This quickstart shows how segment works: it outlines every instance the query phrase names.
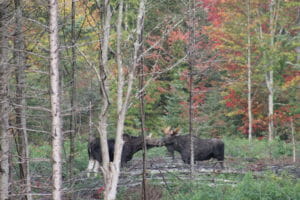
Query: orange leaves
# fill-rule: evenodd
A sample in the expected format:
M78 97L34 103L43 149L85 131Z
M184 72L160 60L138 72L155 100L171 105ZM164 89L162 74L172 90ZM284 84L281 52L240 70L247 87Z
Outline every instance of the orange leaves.
M173 44L175 42L179 40L182 41L187 44L188 42L188 35L187 33L183 33L183 32L179 30L175 30L173 31L169 34L168 41L169 44Z
M289 75L284 76L285 82L283 86L281 87L285 90L298 84L300 84L300 72L298 71L294 71L296 72L292 73Z
M224 99L225 101L226 99L225 105L226 103L226 107L231 108L235 107L240 104L241 100L241 97L238 95L237 94L235 90L231 89L230 88L229 94L223 97Z

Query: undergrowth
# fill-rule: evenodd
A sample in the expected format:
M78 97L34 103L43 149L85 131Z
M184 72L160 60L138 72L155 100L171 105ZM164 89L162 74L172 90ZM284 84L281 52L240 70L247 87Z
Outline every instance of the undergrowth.
M247 173L241 180L235 184L210 184L198 182L183 183L181 182L174 183L171 190L166 190L163 200L170 200L168 199L179 200L187 200L185 199L194 200L261 200L296 200L300 199L300 179L296 180L286 175L282 176L278 176L274 174L269 173L263 177L258 178L251 173Z

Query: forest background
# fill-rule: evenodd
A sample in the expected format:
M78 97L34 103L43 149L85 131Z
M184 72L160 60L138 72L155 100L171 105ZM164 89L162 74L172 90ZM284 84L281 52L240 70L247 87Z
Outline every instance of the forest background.
M145 132L156 137L163 136L162 129L169 126L180 127L180 134L189 133L189 106L191 101L193 134L205 138L245 138L254 144L262 140L270 143L276 141L293 144L295 153L296 142L300 139L299 131L300 33L300 3L295 0L195 0L194 16L189 15L190 1L174 0L147 0L145 6L145 11L142 35L143 46L140 53L141 65L144 72ZM49 150L52 141L51 128L51 115L49 58L49 13L48 2L43 0L22 1L18 0L0 1L1 59L0 83L1 87L1 152L1 161L7 159L10 164L10 180L24 181L31 172L51 169L49 161L51 157ZM60 72L60 99L64 150L63 156L65 176L71 176L84 170L86 161L78 161L86 152L81 152L89 139L97 134L97 127L103 94L100 89L102 77L98 76L101 63L102 34L103 20L102 5L100 1L88 0L69 1L58 0L58 9ZM120 1L111 0L109 6L112 12L110 34L107 51L108 76L111 102L108 111L108 137L113 138L117 130L116 120L120 111L117 104L118 94L118 41L121 41L121 51L125 82L123 88L128 90L131 66L134 62L134 44L137 34L137 20L140 0L124 1L123 10L122 33L119 40L117 26ZM136 72L133 80L132 91L124 124L124 132L133 135L140 135L141 129L139 97L141 93L138 82L139 76ZM36 168L43 165L43 169ZM29 178L35 180L34 176Z

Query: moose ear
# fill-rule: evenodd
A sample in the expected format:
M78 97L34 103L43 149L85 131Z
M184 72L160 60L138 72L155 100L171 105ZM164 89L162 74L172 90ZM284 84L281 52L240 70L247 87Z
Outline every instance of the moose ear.
M165 134L166 135L170 135L171 133L170 129L172 128L169 126L167 128L163 129L163 131Z
M174 131L173 129L172 135L177 135L180 129L178 126Z

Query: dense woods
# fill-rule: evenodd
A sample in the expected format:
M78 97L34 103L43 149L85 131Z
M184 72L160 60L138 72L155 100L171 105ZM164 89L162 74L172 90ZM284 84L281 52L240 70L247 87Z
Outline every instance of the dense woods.
M135 199L227 199L232 196L237 199L257 199L255 190L269 183L273 193L278 185L288 185L282 188L289 198L274 194L277 199L298 199L300 195L292 192L300 188L300 172L296 170L297 178L283 177L278 174L247 174L248 170L256 172L274 165L299 167L300 67L300 2L295 0L102 0L0 0L0 150L0 199L107 199L132 199L127 195L135 193L140 195ZM223 155L225 143L225 168L216 168L226 175L209 174L215 179L229 180L238 186L228 190L207 182L199 186L193 175L202 165L194 161L194 152L201 154L202 142L192 142L194 137L198 141L217 141L222 144ZM165 178L156 182L145 171L164 160L175 164L179 170L190 168L189 188L175 181L168 182ZM180 168L176 163L176 159L170 160L165 148L167 140L163 130L171 128L182 138L189 141L177 141L188 147L191 155L185 165L180 158ZM86 177L86 169L88 162L88 145L98 137L101 150L100 171L96 177ZM139 144L144 153L135 155L134 159L121 168L122 152L132 146L123 135L139 136ZM125 173L134 168L134 162L144 159L137 164L143 171L143 188L132 188L123 184ZM233 177L232 171L242 169L241 177ZM249 193L244 193L248 184L252 185ZM113 147L108 144L107 139L113 139ZM205 143L205 149L210 149L212 145ZM209 192L220 196L208 196Z

